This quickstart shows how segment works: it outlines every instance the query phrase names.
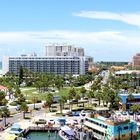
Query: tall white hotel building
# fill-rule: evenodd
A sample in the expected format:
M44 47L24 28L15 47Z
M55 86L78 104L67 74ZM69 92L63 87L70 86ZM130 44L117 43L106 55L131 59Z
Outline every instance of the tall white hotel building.
M3 74L5 74L8 72L13 73L17 75L19 74L19 70L21 66L24 68L26 68L31 71L34 72L46 73L61 74L65 75L66 74L79 75L83 75L87 73L88 72L89 62L88 63L89 58L90 58L91 61L91 57L87 57L84 56L84 49L82 48L73 47L72 45L47 45L49 46L45 46L45 56L42 56L40 57L34 54L32 55L22 55L18 57L9 57L5 56L3 59Z

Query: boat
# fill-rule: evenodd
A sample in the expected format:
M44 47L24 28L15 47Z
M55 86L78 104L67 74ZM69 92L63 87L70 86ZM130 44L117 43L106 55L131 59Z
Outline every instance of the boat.
M64 140L76 140L75 135L75 134L74 130L69 127L66 125L62 127L61 128L59 132L59 136Z

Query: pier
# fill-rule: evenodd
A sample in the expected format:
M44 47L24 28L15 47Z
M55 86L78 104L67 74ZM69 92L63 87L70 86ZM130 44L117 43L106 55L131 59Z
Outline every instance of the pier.
M45 132L43 131L47 132L49 131L52 132L58 131L61 129L58 127L47 127L49 126L45 127L47 126L42 127L36 126L31 126L26 129L25 130L24 135L26 136L29 132L34 131L40 131Z

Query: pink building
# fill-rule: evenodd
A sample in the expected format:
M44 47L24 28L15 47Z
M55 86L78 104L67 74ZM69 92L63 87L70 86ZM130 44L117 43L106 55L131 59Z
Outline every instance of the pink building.
M8 90L8 88L4 86L0 85L0 91L2 91L7 92Z

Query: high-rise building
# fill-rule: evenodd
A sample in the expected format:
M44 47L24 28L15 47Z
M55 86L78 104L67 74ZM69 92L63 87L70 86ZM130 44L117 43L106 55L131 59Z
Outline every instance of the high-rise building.
M18 57L4 57L3 62L3 70L4 74L8 72L13 73L17 75L19 74L20 67L26 68L31 71L34 72L47 73L60 74L64 75L66 74L79 75L83 75L87 73L88 71L88 61L86 57L82 57L66 56L68 57L62 56L50 56L46 57L28 56L22 56Z
M132 66L135 67L140 67L140 53L137 53L134 57L133 55Z
M82 48L75 47L71 45L60 45L52 44L54 45L49 45L45 46L45 56L84 56L84 49Z
M89 65L91 65L93 60L92 57L85 57L84 54L84 49L82 48L77 48L70 45L49 45L51 46L46 46L45 49L46 54L47 55L39 57L35 53L31 55L22 55L19 57L4 57L3 60L3 74L7 73L8 72L13 73L17 75L19 74L20 67L26 68L31 71L33 72L50 73L57 74L61 74L65 75L66 74L79 75L83 75L87 73L88 71Z

